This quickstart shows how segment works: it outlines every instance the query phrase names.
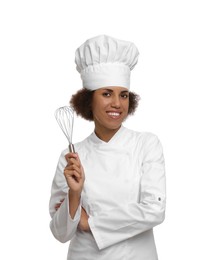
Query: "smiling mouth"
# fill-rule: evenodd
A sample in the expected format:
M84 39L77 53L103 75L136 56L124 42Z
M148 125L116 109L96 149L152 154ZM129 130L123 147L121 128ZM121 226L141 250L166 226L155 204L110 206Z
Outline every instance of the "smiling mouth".
M121 113L117 112L107 112L108 116L109 116L114 119L116 119L120 117Z

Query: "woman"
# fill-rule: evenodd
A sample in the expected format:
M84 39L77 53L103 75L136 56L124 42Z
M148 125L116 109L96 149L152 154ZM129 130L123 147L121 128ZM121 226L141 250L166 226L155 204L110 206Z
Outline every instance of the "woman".
M79 115L88 120L94 121L95 131L83 141L74 145L77 153L68 153L68 150L63 151L60 157L52 186L50 205L50 212L52 219L50 225L53 235L61 242L71 241L69 247L68 260L93 260L123 260L153 260L158 259L153 234L153 227L163 222L165 213L165 175L163 154L161 144L155 135L147 132L141 133L127 129L122 124L129 114L133 114L138 104L138 96L129 91L130 83L130 72L138 61L138 50L134 44L103 35L91 39L87 41L77 49L76 54L77 70L80 72L84 88L76 93L71 100L71 104Z

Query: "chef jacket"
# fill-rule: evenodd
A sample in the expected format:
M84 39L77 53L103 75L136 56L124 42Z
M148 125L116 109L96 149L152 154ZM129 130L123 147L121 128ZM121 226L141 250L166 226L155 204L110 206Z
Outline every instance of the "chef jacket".
M63 173L66 164L65 154L69 152L67 149L63 151L60 157L52 185L50 203L50 213L51 217L50 228L55 238L64 243L70 240L67 260L153 260L158 259L153 233L153 227L163 222L165 215L165 172L163 152L161 144L156 135L146 132L142 133L130 130L122 126L107 143L98 138L94 132L83 141L75 144L75 149L79 155L85 174L85 181L81 196L80 204L73 219L71 217L69 213L69 207L68 188L66 180ZM81 206L85 209L89 217L88 221L90 226L91 232L85 232L78 229L77 227L80 220ZM55 206L62 198L64 201L56 212Z

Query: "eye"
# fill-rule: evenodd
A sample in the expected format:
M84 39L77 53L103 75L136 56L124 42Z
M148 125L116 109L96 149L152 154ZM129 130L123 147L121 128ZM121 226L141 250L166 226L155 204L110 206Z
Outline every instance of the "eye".
M129 97L128 93L124 93L122 95L121 93L121 97L124 99L127 99Z
M110 97L111 95L112 94L108 92L104 92L102 95L105 97Z

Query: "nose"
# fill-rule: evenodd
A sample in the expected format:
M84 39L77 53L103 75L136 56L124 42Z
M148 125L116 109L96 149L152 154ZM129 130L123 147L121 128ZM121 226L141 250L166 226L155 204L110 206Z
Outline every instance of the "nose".
M112 99L111 106L114 108L118 108L116 109L120 108L120 104L121 106L120 101L120 97L115 95L115 96L112 97Z

